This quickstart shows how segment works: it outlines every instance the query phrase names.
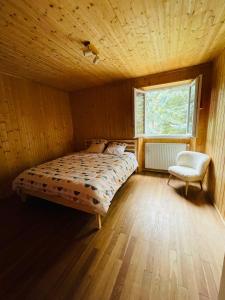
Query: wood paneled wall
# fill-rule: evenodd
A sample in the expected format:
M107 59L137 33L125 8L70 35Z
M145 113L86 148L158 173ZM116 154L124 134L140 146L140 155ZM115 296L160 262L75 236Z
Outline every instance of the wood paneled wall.
M23 170L29 167L64 154L72 149L73 131L69 97L68 94L59 90L35 83L30 81L4 75L0 75L0 198L8 194L11 189L11 182L14 177Z
M198 135L196 141L196 149L200 151L204 151L205 147L207 123L210 97L210 90L211 64L209 63L191 67L132 79L109 85L87 89L76 92L70 94L72 109L72 113L74 120L74 127L76 146L77 149L81 149L83 145L83 140L87 138L103 137L108 138L132 138L134 135L134 128L133 97L133 87L140 87L165 83L194 78L201 74L203 75L202 98L202 103L203 109L199 111Z
M102 137L111 139L128 138L133 138L133 121L132 88L131 81L124 81L124 82L87 89L82 90L77 92L71 93L71 102L73 121L74 130L76 133L74 137L76 149L82 149L84 140L88 138Z
M208 183L208 188L211 197L220 211L221 215L225 218L225 50L214 62L213 72L212 87L212 92L210 108L209 116L208 129L206 149L212 159L209 170Z

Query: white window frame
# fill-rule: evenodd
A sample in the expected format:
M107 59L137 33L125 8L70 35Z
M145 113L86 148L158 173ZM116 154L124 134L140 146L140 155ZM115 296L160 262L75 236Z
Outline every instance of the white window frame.
M134 88L134 136L137 137L145 137L146 135L146 125L145 127L146 121L146 115L145 111L146 105L145 96L146 92L142 90ZM143 93L144 97L144 133L142 134L137 134L136 131L136 103L135 98L136 100L136 94L139 93Z

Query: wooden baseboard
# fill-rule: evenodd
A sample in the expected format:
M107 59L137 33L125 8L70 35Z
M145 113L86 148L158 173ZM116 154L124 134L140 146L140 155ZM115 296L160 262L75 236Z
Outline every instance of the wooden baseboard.
M218 208L214 202L213 205L215 208L224 226L225 226L225 220L222 216Z

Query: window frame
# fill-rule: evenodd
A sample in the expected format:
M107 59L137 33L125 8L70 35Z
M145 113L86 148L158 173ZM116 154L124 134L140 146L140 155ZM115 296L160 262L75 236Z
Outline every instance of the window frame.
M133 101L134 107L134 137L137 138L141 137L144 138L151 138L158 139L162 138L167 139L168 138L184 139L195 138L197 135L197 126L199 117L199 113L201 100L202 76L203 75L200 75L195 78L190 79L189 95L188 114L190 111L190 102L191 88L194 83L195 85L195 99L194 106L193 121L193 125L192 134L188 133L188 124L189 115L187 115L187 125L186 129L187 133L185 134L153 134L147 135L146 132L146 112L145 114L146 106L146 101L145 96L148 91L147 91L140 89L134 88L134 103ZM137 92L145 94L144 95L144 133L142 134L137 134L136 131L136 94ZM168 87L160 87L158 88L154 86L155 87L149 90L166 89L172 88L176 86L181 86L186 84L179 84L179 82L175 82L177 83ZM159 86L161 86L160 83Z
M140 89L134 88L133 91L133 95L134 95L133 99L134 99L133 103L134 111L134 137L136 138L141 137L145 137L146 135L146 128L145 124L146 120L146 116L145 109L146 105L145 96L146 92ZM142 134L137 134L136 131L136 105L135 98L136 100L136 95L137 91L139 93L143 93L144 95L144 133Z

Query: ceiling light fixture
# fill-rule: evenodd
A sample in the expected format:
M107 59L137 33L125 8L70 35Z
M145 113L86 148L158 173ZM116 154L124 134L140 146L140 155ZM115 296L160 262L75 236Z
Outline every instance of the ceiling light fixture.
M83 54L86 58L87 57L94 55L93 64L97 64L99 61L100 60L97 49L89 42L91 41L83 41L82 44L84 45L85 49L83 49Z
M89 57L89 56L93 55L92 51L88 49L84 49L86 50L83 50L83 53L85 57Z

